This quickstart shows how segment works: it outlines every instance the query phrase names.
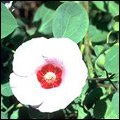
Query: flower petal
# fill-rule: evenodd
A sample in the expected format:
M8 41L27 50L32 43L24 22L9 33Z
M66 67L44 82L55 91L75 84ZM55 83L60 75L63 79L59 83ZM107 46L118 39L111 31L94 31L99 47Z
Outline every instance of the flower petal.
M43 112L53 112L64 108L71 103L74 99L80 95L82 88L85 84L85 81L87 77L87 69L85 64L82 59L80 52L80 51L77 45L73 43L67 42L67 48L70 47L69 51L66 50L66 45L63 44L62 47L63 50L64 48L64 54L60 52L58 47L57 45L55 53L54 50L50 52L49 57L50 59L51 55L50 57L51 54L55 54L57 55L53 55L58 59L64 63L66 73L64 77L64 80L62 84L59 88L53 89L51 91L46 97L48 99L45 99L43 103L38 109ZM59 44L59 45L65 42L66 40L67 39L62 39L60 42L60 43L56 40ZM50 97L53 95L54 95L54 97ZM61 54L61 59L60 57ZM63 40L65 41L62 41ZM56 54L57 53L59 54Z
M36 68L45 63L45 61L43 57L43 49L44 51L43 47L45 46L46 42L47 39L43 38L35 38L31 40L24 43L19 47L17 49L14 55L13 66L13 71L17 74L21 76L27 76L33 73L35 73L33 72L37 69Z
M36 76L33 75L28 77L22 77L18 76L13 73L10 75L10 85L12 89L12 91L15 96L18 100L19 101L24 104L29 105L38 105L42 103L44 98L44 95L42 93L41 87L35 85L38 84L37 81ZM37 90L39 89L41 92L41 94L38 94ZM38 87L40 88L35 88Z
M85 81L87 77L87 70L85 65L84 62L82 66L82 64L76 64L76 69L74 70L75 67L72 66L74 64L71 64L71 67L70 65L69 68L72 67L71 71L67 71L67 73L64 79L65 79L63 84L59 87L55 89L55 88L50 91L45 91L49 93L47 95L46 93L46 98L43 103L39 106L40 107L36 109L38 109L42 112L52 112L62 109L66 108L74 99L80 95L82 89L85 84ZM71 72L75 72L72 75ZM79 74L80 71L83 74ZM75 71L76 70L76 72L73 71ZM54 97L51 97L52 96Z

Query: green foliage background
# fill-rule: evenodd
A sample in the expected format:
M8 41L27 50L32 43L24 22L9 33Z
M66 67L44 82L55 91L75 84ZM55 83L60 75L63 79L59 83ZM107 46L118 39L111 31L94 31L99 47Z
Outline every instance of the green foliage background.
M26 28L27 23L27 19L21 19L14 17L13 13L6 8L2 2L1 5L1 58L2 62L1 71L1 119L31 119L38 118L43 119L50 118L54 119L60 118L69 119L73 118L82 119L119 119L119 1L89 1L89 17L84 7L84 1L49 1L47 2L43 2L35 12L31 23L33 27ZM49 38L53 37L58 38L66 37L71 39L78 44L82 53L85 63L89 66L86 55L85 51L85 47L86 47L84 43L86 34L88 29L89 41L90 55L93 67L93 71L88 72L93 72L94 76L92 79L89 75L84 87L83 87L81 95L72 102L66 109L62 110L52 113L42 113L28 106L19 103L13 95L9 83L9 76L12 71L12 65L13 55L18 46L19 46L24 42L37 37L45 37Z

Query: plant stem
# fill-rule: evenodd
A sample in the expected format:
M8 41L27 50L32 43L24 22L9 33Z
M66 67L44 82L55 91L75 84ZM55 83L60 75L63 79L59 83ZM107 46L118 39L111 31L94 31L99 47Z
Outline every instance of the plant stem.
M15 104L11 105L5 112L6 115L10 110L14 108Z
M109 78L109 81L115 89L117 92L118 89L117 88L111 80Z
M89 5L88 1L84 1L83 3L84 7L86 10L89 16L89 8L88 3Z
M116 74L114 74L109 77L109 76L108 74L106 70L106 74L109 81L115 89L117 92L117 88L111 80L115 75Z
M110 81L106 78L87 78L88 80L100 82L106 81Z
M7 108L3 103L2 107L6 110L7 110Z
M3 46L1 47L12 53L13 55L15 52L15 51L10 49L10 48Z
M90 49L89 45L90 47L89 42L89 32L87 31L84 41L85 48L85 52L87 61L87 65L89 73L89 77L92 78L94 77L93 67L90 54ZM88 14L89 17L89 10L88 1L84 1L83 3L84 7L86 10Z

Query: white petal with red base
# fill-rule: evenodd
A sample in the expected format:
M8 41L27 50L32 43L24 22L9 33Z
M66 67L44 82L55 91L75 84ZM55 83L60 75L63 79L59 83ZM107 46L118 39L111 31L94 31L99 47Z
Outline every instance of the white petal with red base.
M76 43L75 43L71 40L67 38L54 38L48 39L41 37L43 38L35 38L29 41L22 44L16 51L14 56L13 65L13 71L15 72L10 75L10 83L13 93L20 102L27 105L32 105L30 106L34 107L42 112L53 112L58 110L63 109L69 105L74 99L80 95L82 88L85 84L85 81L87 77L87 69L85 64L83 60L82 61L82 56L78 47Z

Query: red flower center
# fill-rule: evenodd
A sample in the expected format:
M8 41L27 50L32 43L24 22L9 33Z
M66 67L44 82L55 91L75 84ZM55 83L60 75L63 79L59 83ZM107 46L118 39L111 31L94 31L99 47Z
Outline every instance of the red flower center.
M37 78L38 80L41 84L42 88L48 89L52 88L57 87L61 84L62 78L62 69L59 67L57 67L51 64L46 64L48 65L44 65L41 69L37 71Z

